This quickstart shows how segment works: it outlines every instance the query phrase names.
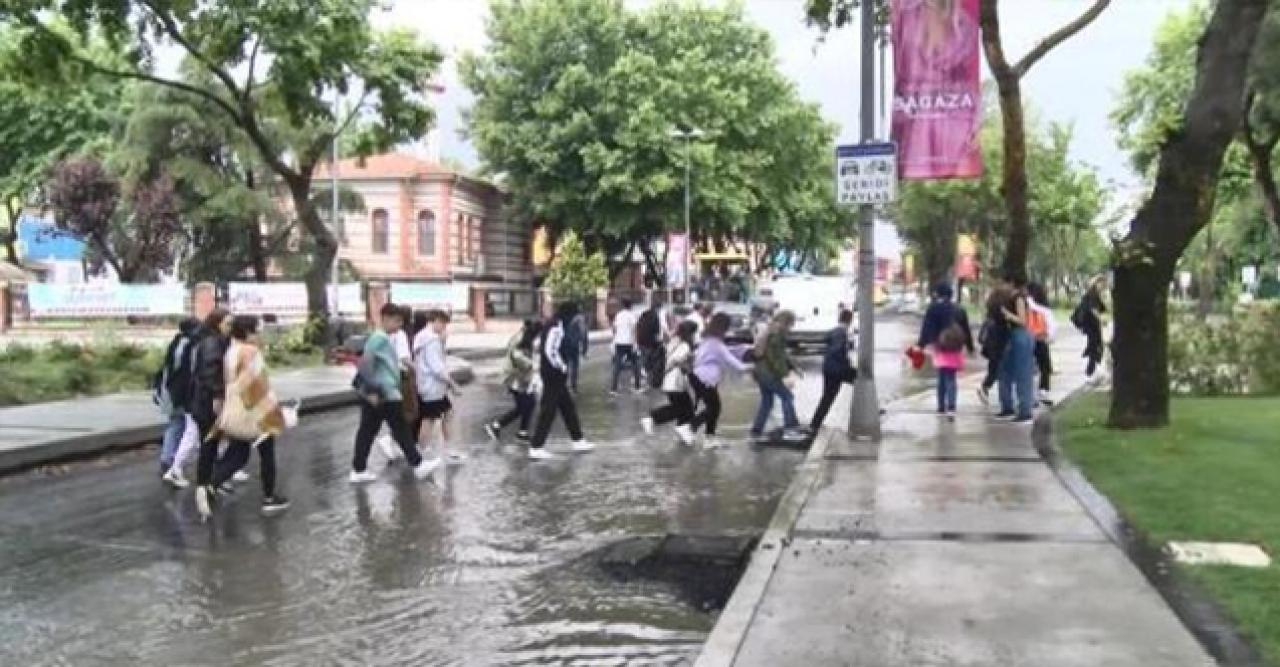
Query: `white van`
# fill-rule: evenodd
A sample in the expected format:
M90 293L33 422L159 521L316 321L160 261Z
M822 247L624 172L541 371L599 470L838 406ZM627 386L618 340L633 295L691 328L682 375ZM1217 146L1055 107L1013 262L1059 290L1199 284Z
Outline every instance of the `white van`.
M856 306L856 288L852 278L836 276L787 275L777 277L759 288L758 295L761 305L776 311L791 310L797 318L790 338L793 343L800 345L822 345L828 332L837 326L841 310L854 310ZM855 327L850 324L851 341Z

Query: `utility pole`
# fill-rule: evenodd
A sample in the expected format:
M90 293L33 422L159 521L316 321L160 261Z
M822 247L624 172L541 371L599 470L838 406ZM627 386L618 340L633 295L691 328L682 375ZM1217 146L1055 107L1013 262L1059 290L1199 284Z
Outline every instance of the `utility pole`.
M853 404L850 412L848 432L851 437L876 440L880 438L880 411L874 372L875 346L875 331L874 296L876 261L874 242L874 204L862 204L859 211L858 314L859 321L858 354L858 376L855 384ZM875 81L875 13L873 0L861 0L861 139L863 143L873 142L876 132Z

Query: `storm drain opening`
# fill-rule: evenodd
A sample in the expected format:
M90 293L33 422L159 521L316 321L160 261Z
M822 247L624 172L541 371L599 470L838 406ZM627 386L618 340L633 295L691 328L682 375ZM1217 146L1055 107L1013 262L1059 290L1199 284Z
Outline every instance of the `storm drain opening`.
M602 549L597 554L597 563L612 578L622 581L641 579L663 582L676 588L684 600L702 611L713 612L724 608L750 560L750 556L759 540L759 535L740 535L714 536L674 535L626 538Z

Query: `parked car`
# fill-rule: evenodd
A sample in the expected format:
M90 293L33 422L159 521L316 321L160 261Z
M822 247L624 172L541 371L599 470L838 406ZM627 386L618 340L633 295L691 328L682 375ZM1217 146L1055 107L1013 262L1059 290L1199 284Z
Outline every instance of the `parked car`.
M823 346L827 333L838 325L840 311L855 309L856 291L853 281L845 276L786 275L777 277L769 283L760 287L756 303L769 312L788 310L795 314L796 322L790 337L791 342L798 347ZM851 336L855 328L851 325L850 330Z

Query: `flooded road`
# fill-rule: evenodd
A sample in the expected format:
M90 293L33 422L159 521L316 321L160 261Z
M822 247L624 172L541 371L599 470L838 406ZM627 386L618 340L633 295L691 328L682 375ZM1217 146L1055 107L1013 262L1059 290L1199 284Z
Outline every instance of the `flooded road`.
M763 530L804 452L745 446L744 441L757 393L747 377L729 383L721 432L734 446L712 451L683 448L666 434L643 438L635 422L658 396L609 398L605 391L605 347L600 346L584 369L580 402L585 431L600 449L536 465L526 460L522 447L489 443L479 429L482 418L507 408L506 392L490 381L470 386L456 403L470 460L464 467L438 471L433 483L416 482L400 465L387 468L376 450L370 463L381 479L362 488L346 483L356 417L354 409L308 417L280 443L281 490L294 502L287 514L267 520L258 514L257 472L209 524L197 523L191 494L167 491L154 476L154 451L148 450L75 466L60 476L27 475L0 481L0 664L65 665L533 665L686 664L696 655L715 618L671 583L616 579L603 571L590 554L627 536L668 534L750 534ZM901 370L902 325L889 323L878 344L881 399L888 400L904 387ZM799 412L806 417L820 381L816 357L807 359ZM847 411L847 390L828 423L841 424ZM550 449L564 451L564 435L554 433Z

